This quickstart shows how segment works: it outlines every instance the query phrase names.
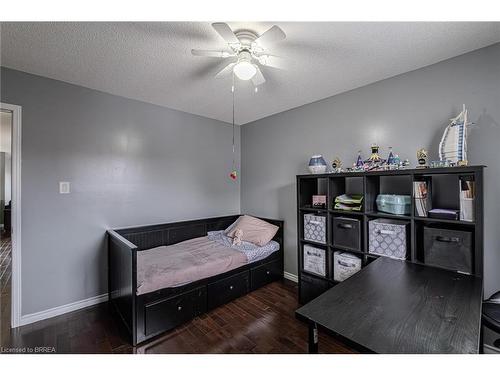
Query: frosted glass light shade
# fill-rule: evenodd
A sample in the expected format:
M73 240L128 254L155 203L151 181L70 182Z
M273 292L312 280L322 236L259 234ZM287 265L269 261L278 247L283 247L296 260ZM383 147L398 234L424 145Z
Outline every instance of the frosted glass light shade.
M234 66L233 70L235 74L239 79L244 80L249 80L256 74L257 70L255 66L251 63L247 61L240 61Z

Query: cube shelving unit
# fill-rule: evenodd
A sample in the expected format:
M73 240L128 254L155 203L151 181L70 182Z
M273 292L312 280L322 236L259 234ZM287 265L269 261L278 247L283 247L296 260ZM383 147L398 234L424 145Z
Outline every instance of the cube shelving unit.
M380 171L297 175L297 228L299 299L301 303L305 303L337 284L333 274L333 253L339 250L349 252L361 258L363 267L380 256L368 253L368 224L371 219L384 218L409 222L410 238L406 262L426 265L424 257L423 230L425 226L437 226L446 229L464 230L472 233L473 237L472 245L473 275L482 278L483 274L483 174L484 166L467 166L462 167L407 169ZM415 205L413 196L413 181L426 181L431 193L432 207L460 209L460 180L464 178L475 181L474 222L423 217L415 215ZM356 218L361 222L361 249L357 251L337 247L333 245L333 218L338 216ZM376 198L378 194L399 194L412 196L411 211L409 215L394 215L377 211ZM327 273L324 277L309 273L303 269L303 247L305 243L325 250L327 255ZM303 230L303 216L308 213L325 216L327 224L327 244L320 244L304 239ZM333 209L335 197L342 194L362 194L364 198L361 211L346 211ZM312 195L327 195L327 208L312 208Z

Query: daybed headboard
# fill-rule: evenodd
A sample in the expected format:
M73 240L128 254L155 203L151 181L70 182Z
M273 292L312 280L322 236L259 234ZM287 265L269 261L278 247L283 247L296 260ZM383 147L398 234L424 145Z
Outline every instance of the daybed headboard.
M190 239L207 235L207 231L223 230L233 223L240 215L230 215L232 216L217 217L178 222L143 226L119 229L115 229L114 231L132 243L137 246L138 251L160 246L170 245ZM261 219L278 226L280 228L273 239L279 243L281 248L283 247L283 221L273 219L261 218Z

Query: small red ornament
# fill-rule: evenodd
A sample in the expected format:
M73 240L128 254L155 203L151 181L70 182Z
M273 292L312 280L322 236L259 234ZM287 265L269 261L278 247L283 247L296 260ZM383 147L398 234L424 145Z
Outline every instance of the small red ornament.
M229 175L231 179L236 180L237 178L237 171L235 170L233 170Z

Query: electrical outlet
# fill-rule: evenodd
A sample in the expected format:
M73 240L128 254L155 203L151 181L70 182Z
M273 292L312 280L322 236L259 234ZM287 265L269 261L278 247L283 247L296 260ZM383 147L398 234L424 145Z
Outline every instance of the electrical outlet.
M59 193L62 194L69 194L70 192L70 182L59 182Z

